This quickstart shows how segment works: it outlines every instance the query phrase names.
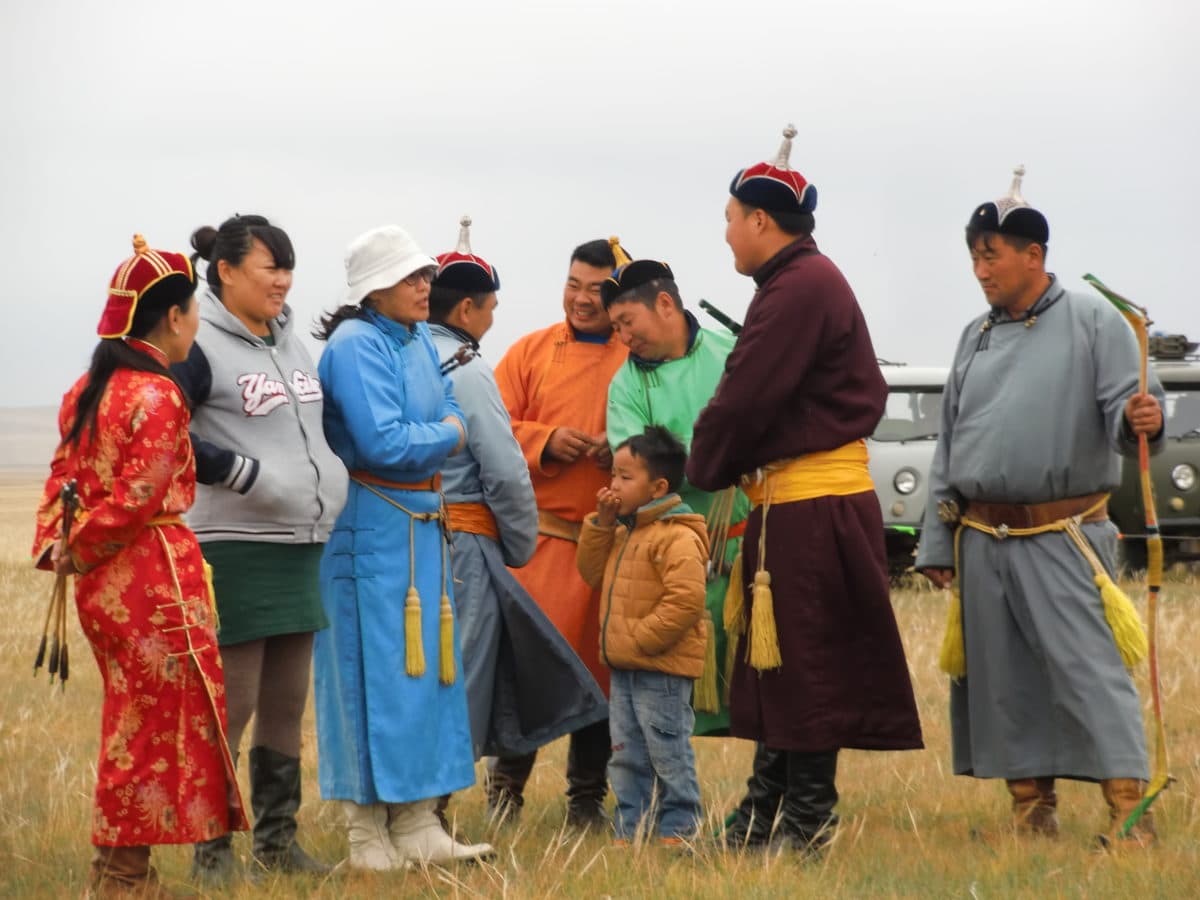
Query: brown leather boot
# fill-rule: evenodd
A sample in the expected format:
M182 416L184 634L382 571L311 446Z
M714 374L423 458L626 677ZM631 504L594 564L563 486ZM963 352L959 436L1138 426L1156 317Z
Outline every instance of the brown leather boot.
M1129 815L1142 800L1145 783L1137 779L1119 778L1102 780L1100 784L1104 798L1109 808L1109 827L1107 833L1099 836L1100 843L1107 848L1147 848L1158 842L1151 811L1146 811L1125 836L1119 836Z
M1007 780L1006 784L1012 797L1012 803L1014 827L1019 834L1032 834L1056 838L1060 829L1056 811L1057 799L1053 778L1030 778L1023 779Z
M150 865L150 848L146 846L126 847L97 847L91 866L88 889L84 896L88 898L180 898L188 895L176 893L165 888L158 879L156 871Z

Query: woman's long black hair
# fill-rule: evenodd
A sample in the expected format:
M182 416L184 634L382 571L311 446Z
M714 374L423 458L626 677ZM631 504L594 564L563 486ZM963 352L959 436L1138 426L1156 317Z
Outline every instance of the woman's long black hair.
M107 338L99 341L93 353L86 385L79 395L73 420L61 445L77 446L85 430L94 431L99 405L111 377L120 368L157 374L175 380L168 368L163 366L154 357L130 347L123 338ZM142 338L151 333L173 307L178 306L182 312L188 312L194 300L194 281L188 287L186 276L179 274L164 279L153 286L143 295L137 304L129 333L129 337Z

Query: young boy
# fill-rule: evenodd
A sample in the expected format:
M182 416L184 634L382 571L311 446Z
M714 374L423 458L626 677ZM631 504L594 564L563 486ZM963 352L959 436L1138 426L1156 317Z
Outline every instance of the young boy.
M602 586L600 657L612 670L609 723L614 747L608 775L617 798L615 829L618 843L630 840L647 814L646 833L656 827L663 844L677 844L696 833L700 819L700 795L690 738L695 720L690 703L692 682L703 673L707 638L704 620L708 545L705 519L683 503L677 493L686 464L686 450L670 432L655 425L619 444L614 454L611 485L598 491L598 511L583 522L576 562L583 579L592 587Z

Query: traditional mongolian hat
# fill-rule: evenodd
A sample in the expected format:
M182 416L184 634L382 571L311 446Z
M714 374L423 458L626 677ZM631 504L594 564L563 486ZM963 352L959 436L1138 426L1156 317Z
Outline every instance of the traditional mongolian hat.
M743 169L736 174L730 186L730 193L745 204L771 212L788 213L813 213L817 205L817 190L801 174L790 167L789 160L793 139L797 133L795 127L789 124L783 131L783 141L775 159L769 162L761 162Z
M149 297L168 304L182 303L194 293L196 282L193 268L188 255L150 248L141 233L133 236L134 255L119 265L110 282L106 304L96 331L101 338L108 339L123 337L129 333L139 303Z
M469 230L473 220L468 216L463 216L460 221L460 231L457 245L454 251L441 254L437 257L438 269L433 283L438 286L473 293L491 293L500 289L500 282L497 270L483 258L471 251Z
M660 261L645 259L629 262L617 268L613 273L601 286L602 301L606 309L619 297L625 293L657 279L674 279L674 275L668 264Z
M1013 171L1013 180L1008 194L1000 199L983 203L975 209L966 227L969 233L989 232L1027 239L1042 245L1047 245L1049 233L1048 222L1043 214L1029 205L1020 192L1025 169L1023 165L1018 165Z

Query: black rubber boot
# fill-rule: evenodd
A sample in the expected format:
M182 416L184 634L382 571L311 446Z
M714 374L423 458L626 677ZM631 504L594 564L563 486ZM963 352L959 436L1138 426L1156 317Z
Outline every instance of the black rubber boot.
M607 768L611 753L611 742L608 719L575 731L570 737L567 766L568 798L567 823L569 827L581 829L608 828L609 822L604 806L608 790Z
M777 815L787 787L788 755L786 751L773 750L760 741L756 746L752 775L747 781L747 792L735 813L733 820L726 828L724 836L725 845L730 849L755 848L765 846L771 839Z
M190 875L191 879L199 885L208 888L220 888L230 886L239 876L239 868L232 850L232 833L227 833L220 837L194 844L193 860ZM238 764L239 754L233 751L232 758L235 772Z
M319 862L308 855L295 840L297 825L295 817L301 802L300 758L288 756L263 746L251 748L249 753L251 800L254 817L253 857L266 870L293 873L324 874L331 871L331 867Z
M838 751L815 753L788 751L787 756L787 786L783 797L781 826L776 841L778 845L808 854L817 854L832 841L838 818L833 811L838 799L835 783Z
M499 757L489 766L486 787L488 811L490 816L494 821L512 825L518 818L524 802L523 793L536 760L536 752L522 756Z

